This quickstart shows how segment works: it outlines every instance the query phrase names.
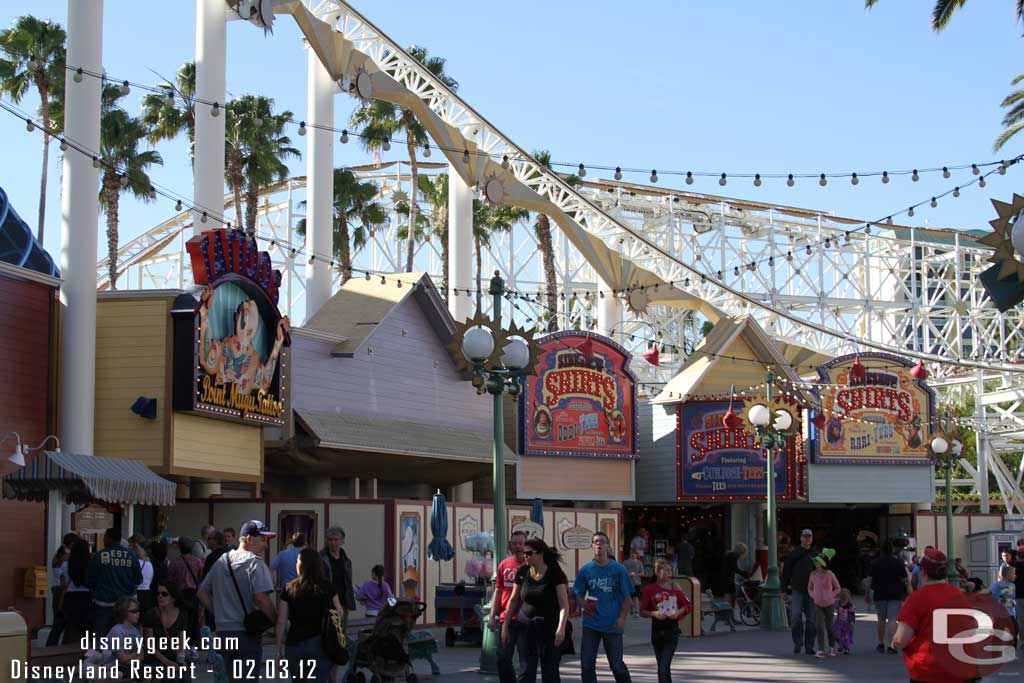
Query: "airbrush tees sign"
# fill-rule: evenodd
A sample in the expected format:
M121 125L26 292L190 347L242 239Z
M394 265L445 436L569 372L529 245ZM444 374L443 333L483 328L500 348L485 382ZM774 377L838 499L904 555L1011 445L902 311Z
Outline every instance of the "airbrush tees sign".
M756 436L742 425L734 428L727 427L722 423L730 404L728 400L690 401L679 406L677 416L677 498L681 500L712 500L719 501L762 500L766 499L767 451L756 445ZM774 465L776 497L780 500L792 500L803 496L803 441L798 422L794 426L795 434L787 439L786 449L776 450Z
M928 447L935 393L922 381L911 376L911 362L891 354L871 353L837 358L819 367L821 385L818 390L825 420L824 426L816 432L815 463L832 463L929 464Z
M178 390L185 382L176 382L175 408L257 424L284 424L284 384L280 359L282 348L289 345L289 321L278 312L277 304L281 273L272 268L269 254L259 248L243 231L218 229L195 236L186 243L196 284L206 286L193 313L190 338L180 333L176 324L176 349L191 343L187 353L176 354L176 374L187 370L177 367L180 359L189 358L188 374L194 379L187 394Z
M556 455L634 459L637 454L636 379L629 367L628 353L611 339L586 332L564 331L539 339L539 358L536 373L524 380L524 389L520 398L520 453L527 455Z

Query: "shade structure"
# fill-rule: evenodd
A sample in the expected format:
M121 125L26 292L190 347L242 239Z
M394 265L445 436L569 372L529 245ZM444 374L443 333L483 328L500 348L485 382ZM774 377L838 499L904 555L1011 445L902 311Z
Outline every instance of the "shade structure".
M534 498L531 505L531 512L530 517L531 521L539 525L543 528L544 524L544 504L542 498Z
M446 538L448 530L447 506L444 495L439 492L433 496L430 520L431 533L433 537L428 546L428 558L437 561L450 561L454 555L453 548Z
M37 455L24 468L3 477L3 497L25 500L45 501L50 490L59 490L74 502L85 502L93 498L110 503L174 506L176 498L176 484L161 477L147 468L145 464L136 460L46 451Z

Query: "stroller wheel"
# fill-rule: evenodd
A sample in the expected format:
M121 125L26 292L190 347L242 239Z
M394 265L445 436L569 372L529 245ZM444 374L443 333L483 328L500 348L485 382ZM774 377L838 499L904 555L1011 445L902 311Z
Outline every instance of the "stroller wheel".
M757 626L760 622L760 606L754 603L745 603L740 610L740 618L743 624L750 626Z

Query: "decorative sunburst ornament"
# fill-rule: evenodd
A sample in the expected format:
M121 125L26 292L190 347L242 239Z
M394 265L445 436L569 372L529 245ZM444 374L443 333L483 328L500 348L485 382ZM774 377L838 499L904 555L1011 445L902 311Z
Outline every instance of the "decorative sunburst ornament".
M631 311L635 314L642 314L646 312L650 300L645 290L640 288L633 288L628 294L627 299L627 303Z
M528 364L519 370L520 374L528 376L533 374L539 359L539 345L535 343L534 339L536 328L525 329L521 327L513 321L506 333L496 336L496 349L503 349L512 337L519 337L523 339L530 351Z
M758 435L757 427L750 420L749 414L751 407L758 404L766 406L770 411L772 421L770 427L774 425L780 411L788 413L791 418L791 424L788 431L796 427L799 417L799 410L794 400L781 397L773 397L770 402L766 401L763 396L743 396L744 407L742 411L742 428L747 432L753 435ZM755 443L759 442L759 437L755 437L758 439Z
M1015 276L1018 283L1024 283L1024 220L1021 220L1021 215L1024 210L1024 197L1015 193L1011 204L992 199L998 217L990 222L993 232L979 238L980 242L994 249L989 261L1000 266L996 279L1003 280Z
M503 332L495 329L493 321L481 312L477 312L475 316L461 323L456 320L454 341L447 346L456 362L456 369L460 372L471 372L475 369L472 361L465 356L462 347L462 342L467 332L478 327L486 328L491 334L494 340L494 347L492 352L484 362L483 367L489 371L499 366L499 361L506 341L500 338Z

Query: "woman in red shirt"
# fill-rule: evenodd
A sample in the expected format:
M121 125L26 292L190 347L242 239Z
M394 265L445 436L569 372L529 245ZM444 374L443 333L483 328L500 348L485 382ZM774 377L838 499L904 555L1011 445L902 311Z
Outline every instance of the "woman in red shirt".
M657 581L647 586L643 592L641 599L640 616L652 618L651 640L657 662L658 676L658 683L671 683L670 665L679 639L679 621L687 616L692 610L692 604L673 579L673 570L667 561L660 559L655 562Z

